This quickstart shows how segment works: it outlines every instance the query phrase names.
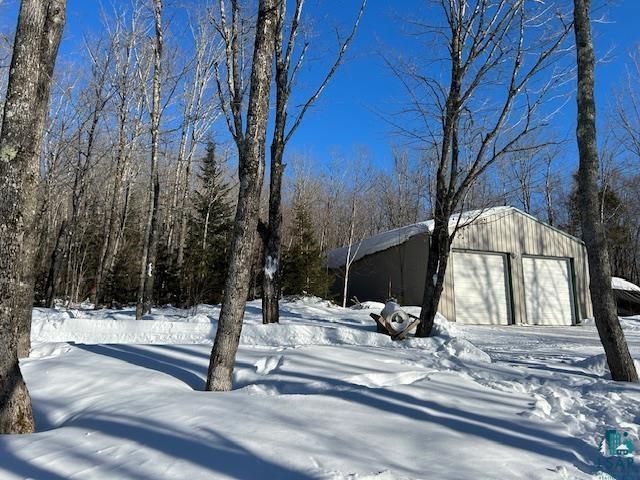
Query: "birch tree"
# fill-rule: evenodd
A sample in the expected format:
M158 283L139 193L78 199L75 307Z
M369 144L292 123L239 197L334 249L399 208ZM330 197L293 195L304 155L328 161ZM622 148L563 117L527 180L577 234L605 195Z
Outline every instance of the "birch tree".
M374 185L372 182L372 168L368 160L362 156L346 163L357 172L348 179L349 184L346 190L346 200L345 204L348 209L346 220L346 230L347 234L346 243L346 254L344 272L344 278L342 296L342 306L346 308L349 297L349 282L352 264L356 260L363 238L370 233L363 224L363 220L367 217L365 211L368 193L373 189Z
M35 430L29 394L21 374L17 354L17 330L19 322L31 321L31 308L26 318L18 318L25 313L21 306L25 298L19 282L33 281L33 274L23 279L20 261L22 257L33 258L33 251L24 251L24 245L32 245L30 238L36 210L36 196L39 174L40 152L49 99L51 80L64 25L66 4L64 0L23 0L20 7L0 134L0 219L0 433L27 433ZM33 284L25 286L33 291Z
M611 270L605 232L600 213L598 180L599 164L596 137L596 112L594 88L595 80L595 59L590 22L591 0L574 0L574 27L577 61L577 140L580 158L578 173L578 185L579 207L583 239L586 246L589 266L590 288L596 326L603 345L612 379L617 381L638 382L638 376L616 313L616 305L611 286Z

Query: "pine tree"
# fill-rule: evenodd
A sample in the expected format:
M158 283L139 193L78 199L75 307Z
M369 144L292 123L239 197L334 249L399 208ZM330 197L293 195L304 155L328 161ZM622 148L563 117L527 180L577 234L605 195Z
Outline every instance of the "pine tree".
M129 254L129 251L133 253L133 248L126 252L122 252L116 256L113 269L107 271L103 286L104 290L103 294L103 298L107 306L112 307L116 307L129 304L135 299L137 284L137 267L134 256Z
M299 199L293 204L294 220L291 231L292 239L291 246L284 252L282 289L284 295L309 294L327 298L331 279L324 266L320 248L315 238L309 208L305 202Z
M158 257L156 261L156 267L154 287L154 297L158 305L178 305L182 302L184 295L182 289L182 283L179 268L172 258L166 243L160 243L158 250Z
M208 303L219 303L222 297L227 268L227 260L230 243L232 208L229 199L230 186L224 177L223 163L217 158L215 143L210 141L207 146L206 155L202 161L201 171L198 177L200 185L194 193L193 203L194 209L189 219L187 241L183 271L183 277L185 281L185 304L191 305L203 302Z

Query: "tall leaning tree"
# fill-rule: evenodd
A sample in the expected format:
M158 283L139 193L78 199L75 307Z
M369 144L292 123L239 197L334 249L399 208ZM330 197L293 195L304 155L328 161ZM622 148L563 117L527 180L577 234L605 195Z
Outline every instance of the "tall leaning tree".
M617 381L638 382L638 375L627 345L616 311L616 306L611 286L611 270L604 226L600 217L598 180L599 164L596 136L596 113L594 89L595 59L590 23L591 0L574 0L574 26L577 61L577 139L580 161L578 172L578 190L581 225L589 262L590 292L596 325L606 356L612 379Z
M321 95L343 61L347 50L356 33L366 5L366 0L362 1L350 33L340 42L336 58L313 93L307 99L293 117L293 121L288 125L289 101L310 43L305 41L297 53L297 59L292 63L296 48L296 44L305 0L296 0L293 15L288 23L286 7L287 2L283 0L280 5L276 27L275 54L275 114L274 129L270 149L270 180L268 224L260 224L260 232L263 243L263 255L264 268L262 296L262 304L263 324L279 323L279 300L281 289L281 268L282 212L282 181L285 166L283 160L286 146L301 123L305 115Z
M244 92L242 64L245 60L243 54L243 31L246 27L241 17L240 2L231 0L231 19L228 18L224 0L220 0L219 17L215 19L217 29L225 46L226 87L222 85L221 72L216 64L215 75L224 116L238 151L239 190L228 269L218 327L211 355L205 390L227 391L232 389L232 377L249 289L260 204L260 199L265 167L265 145L271 83L275 32L280 0L260 0L255 25L255 35L245 122L243 99Z
M35 430L30 398L19 367L17 352L17 333L22 293L19 288L22 271L20 262L23 246L30 244L29 237L33 235L34 214L36 210L40 152L48 104L52 76L65 21L66 0L23 0L20 7L0 135L0 251L0 433L27 433ZM33 281L34 275L28 275L28 280Z
M453 240L459 228L472 219L462 221L454 215L463 210L474 188L485 174L509 156L519 152L532 152L542 147L535 134L546 126L548 119L557 107L553 101L555 93L565 80L565 69L558 65L558 57L563 52L570 27L565 15L543 3L523 0L436 0L433 15L425 22L412 18L409 23L416 31L415 38L429 38L428 48L433 51L434 60L425 64L411 59L388 64L405 88L410 98L410 105L401 113L410 123L398 126L401 133L433 154L434 186L431 201L434 223L428 252L423 299L417 336L425 337L431 334L441 295Z

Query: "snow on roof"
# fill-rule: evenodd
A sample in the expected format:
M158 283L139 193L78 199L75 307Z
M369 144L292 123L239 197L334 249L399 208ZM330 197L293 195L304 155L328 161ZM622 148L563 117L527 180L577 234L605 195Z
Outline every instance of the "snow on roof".
M414 236L422 233L426 233L432 231L434 226L434 220L425 221L381 233L354 243L351 247L350 257L353 261L358 260L368 255L402 244ZM508 206L501 206L482 210L476 210L468 211L453 215L450 219L449 228L453 229L460 221L460 225L465 225L486 217L501 213L506 213L516 208ZM330 268L338 268L346 264L347 258L349 252L348 245L331 251L327 253L327 266Z
M631 291L640 292L640 287L622 278L618 277L612 277L612 287L614 290L618 290Z

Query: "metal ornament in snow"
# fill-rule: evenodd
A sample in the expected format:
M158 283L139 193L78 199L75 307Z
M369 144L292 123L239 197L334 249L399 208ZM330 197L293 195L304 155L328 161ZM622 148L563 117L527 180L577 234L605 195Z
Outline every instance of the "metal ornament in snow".
M388 326L392 329L397 332L401 331L408 325L410 317L396 302L392 301L388 301L385 305L380 315L385 319Z

